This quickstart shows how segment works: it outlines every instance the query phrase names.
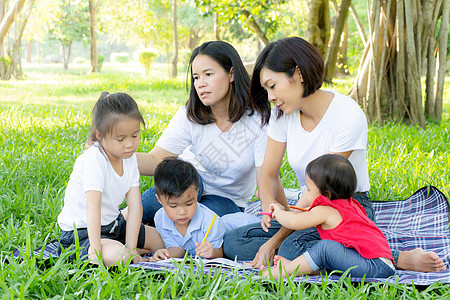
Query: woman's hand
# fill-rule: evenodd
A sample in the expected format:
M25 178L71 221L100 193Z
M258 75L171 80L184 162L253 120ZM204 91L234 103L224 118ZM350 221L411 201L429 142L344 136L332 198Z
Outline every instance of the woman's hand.
M263 215L261 222L261 226L264 231L267 232L271 225L271 221L272 219L271 217L267 215Z
M275 255L275 248L271 245L270 240L268 242L264 243L256 254L254 259L250 262L245 264L249 265L255 268L262 269L266 266L267 266L268 261L271 266L273 263L273 259Z

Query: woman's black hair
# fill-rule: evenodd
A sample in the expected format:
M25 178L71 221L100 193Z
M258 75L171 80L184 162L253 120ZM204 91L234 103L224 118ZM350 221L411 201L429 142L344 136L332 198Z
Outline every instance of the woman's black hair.
M139 120L145 127L145 122L134 99L126 93L115 93L111 94L105 90L101 94L92 111L92 123L89 140L94 141L98 141L96 134L97 130L102 138L103 137L112 130L113 126L120 118L124 116Z
M306 168L306 174L314 183L319 190L321 194L332 200L339 199L349 199L355 191L357 183L357 178L353 167L349 160L338 154L325 154L315 159L308 164Z
M269 122L271 109L266 90L261 86L260 79L260 72L263 67L276 72L283 72L291 79L294 74L297 66L300 70L303 82L304 91L302 97L306 97L312 94L320 88L323 82L324 64L322 56L318 50L304 39L297 37L287 37L268 44L259 55L255 63L250 86L250 97L253 109L261 115L263 125ZM283 112L278 110L278 118L282 116Z
M215 121L210 107L204 105L201 101L195 89L192 67L193 60L199 55L206 55L218 63L229 74L232 68L234 80L231 84L231 97L228 110L229 120L234 123L240 120L246 111L250 110L249 115L253 114L253 110L251 107L249 96L249 89L250 79L248 74L238 53L234 47L228 43L221 41L210 41L205 43L194 49L191 55L188 68L188 76L191 76L190 93L189 98L186 104L187 108L187 118L192 122L203 125L209 124Z
M181 160L176 157L167 157L159 163L155 170L154 177L154 185L156 194L160 197L165 195L169 199L173 197L180 197L191 186L198 188L199 182L197 170L195 168L191 163Z

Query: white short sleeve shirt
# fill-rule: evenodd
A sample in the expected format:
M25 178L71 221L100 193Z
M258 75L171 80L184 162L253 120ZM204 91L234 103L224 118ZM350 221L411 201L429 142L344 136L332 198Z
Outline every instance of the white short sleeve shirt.
M181 158L193 164L196 168L204 183L204 194L212 194L228 198L234 202L240 207L244 207L254 194L256 187L256 167L262 165L267 141L266 127L261 127L261 118L256 113L251 116L245 115L226 132L222 132L214 123L205 125L196 124L188 120L186 113L186 107L181 107L172 119L156 145L168 151L177 155L181 154Z
M65 192L64 205L62 210L58 217L58 223L62 230L69 231L75 228L87 228L86 201L85 193L88 191L97 191L102 192L101 211L101 225L107 225L114 221L118 216L120 212L119 207L131 187L139 187L139 173L135 153L131 158L122 160L124 173L121 177L116 173L99 143L96 143L77 158Z
M305 170L308 163L321 155L332 152L342 152L353 151L349 158L349 160L354 168L357 176L357 187L356 192L364 192L370 189L366 154L368 125L364 112L353 99L336 92L327 91L335 95L322 119L316 127L310 132L303 129L300 120L300 111L297 110L288 115L284 114L277 120L277 108L273 107L268 129L268 136L276 141L286 143L286 149L288 161L291 167L294 171L303 190L306 186L305 181Z

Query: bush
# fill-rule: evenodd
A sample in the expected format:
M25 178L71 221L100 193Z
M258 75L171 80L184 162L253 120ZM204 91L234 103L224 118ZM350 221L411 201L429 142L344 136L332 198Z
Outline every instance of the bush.
M116 53L112 53L111 56L111 61L119 63L126 63L130 61L130 58L128 53L124 52L120 52Z
M139 53L138 58L139 61L143 66L147 75L150 74L151 67L152 63L157 56L157 54L155 51L151 50L143 50Z

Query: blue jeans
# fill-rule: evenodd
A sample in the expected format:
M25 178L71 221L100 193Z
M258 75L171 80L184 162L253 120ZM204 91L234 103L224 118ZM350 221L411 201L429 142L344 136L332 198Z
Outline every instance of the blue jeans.
M219 217L224 215L237 212L241 212L244 210L238 206L231 200L225 197L220 196L216 195L203 195L203 183L201 177L199 177L199 190L197 200L200 204L201 203L216 213ZM163 206L157 201L155 188L153 187L146 191L142 194L143 214L142 223L147 224L151 226L155 226L154 221L154 217L156 212Z
M367 259L363 257L354 249L345 247L338 242L330 240L320 240L306 252L304 254L309 265L315 272L321 268L325 268L328 270L339 270L343 272L352 267L357 267L350 270L349 273L352 277L362 277L364 276L372 278L385 278L394 275L395 271L384 262L378 258L372 259Z
M279 231L278 230L282 227L277 221L272 221L268 233L263 230L260 223L251 224L237 228L225 234L223 246L224 255L232 259L236 257L239 260L253 260L260 247ZM321 240L320 236L315 227L306 229L295 231L288 236L282 243L278 250L278 254L290 260L292 260L303 254L307 250ZM373 207L368 194L354 194L352 197L360 203L364 208L369 218L375 221L375 215ZM398 259L398 251L392 251L396 266Z

